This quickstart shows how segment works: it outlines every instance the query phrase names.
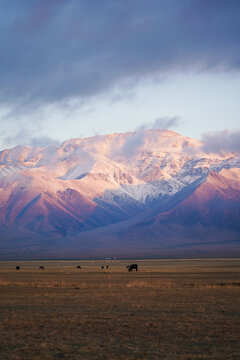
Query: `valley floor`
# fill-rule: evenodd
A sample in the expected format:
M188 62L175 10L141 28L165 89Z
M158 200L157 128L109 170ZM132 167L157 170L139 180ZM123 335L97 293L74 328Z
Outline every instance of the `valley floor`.
M82 359L234 359L240 359L240 259L206 259L204 260L178 260L104 261L8 262L0 262L0 359L32 360L65 359L71 360ZM125 265L138 262L139 272L128 273ZM43 265L46 270L39 270L39 265ZM16 265L21 265L20 271L15 269ZM76 265L81 265L81 269L77 269Z

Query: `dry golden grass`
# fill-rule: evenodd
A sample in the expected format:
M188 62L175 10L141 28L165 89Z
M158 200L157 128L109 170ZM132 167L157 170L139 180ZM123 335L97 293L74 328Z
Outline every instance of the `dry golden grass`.
M131 261L112 261L108 270L100 268L103 262L86 261L76 262L0 262L0 359L32 360L65 359L71 360L80 359L224 359L240 359L240 260L236 259L226 260L158 260L134 261L139 263L139 272L127 273L126 265ZM82 270L76 270L76 264L81 264ZM39 265L44 265L46 270L38 270ZM22 266L20 271L15 270L16 265Z

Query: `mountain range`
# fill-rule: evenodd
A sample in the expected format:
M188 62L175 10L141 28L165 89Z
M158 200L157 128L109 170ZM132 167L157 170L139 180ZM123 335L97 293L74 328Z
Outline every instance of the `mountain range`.
M146 130L133 132L72 139L57 145L40 148L21 146L0 151L0 259L29 258L55 258L108 257L157 257L240 256L240 155L236 153L215 153L207 152L202 142L167 130Z

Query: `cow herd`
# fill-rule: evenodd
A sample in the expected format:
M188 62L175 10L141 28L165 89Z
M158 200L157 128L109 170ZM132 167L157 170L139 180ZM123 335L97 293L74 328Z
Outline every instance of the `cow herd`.
M133 272L131 271L136 270L137 273L138 269L138 264L132 264L130 265L129 265L125 268L127 268L129 272ZM109 269L109 265L102 265L101 268L103 271L106 267L106 269ZM39 266L39 270L45 270L45 267L41 265ZM21 268L20 266L16 266L16 270L20 270ZM78 269L82 269L80 265L77 265L76 268Z

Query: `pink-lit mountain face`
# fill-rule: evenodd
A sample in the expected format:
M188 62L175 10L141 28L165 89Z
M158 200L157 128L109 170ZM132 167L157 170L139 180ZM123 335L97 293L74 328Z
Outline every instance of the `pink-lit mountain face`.
M145 256L236 255L240 248L240 155L235 153L214 154L204 152L200 141L184 137L171 131L157 130L147 130L133 133L114 134L81 139L73 139L56 146L44 148L36 148L20 146L0 152L0 248L2 258L21 256L30 257L99 256L127 256L138 255Z

